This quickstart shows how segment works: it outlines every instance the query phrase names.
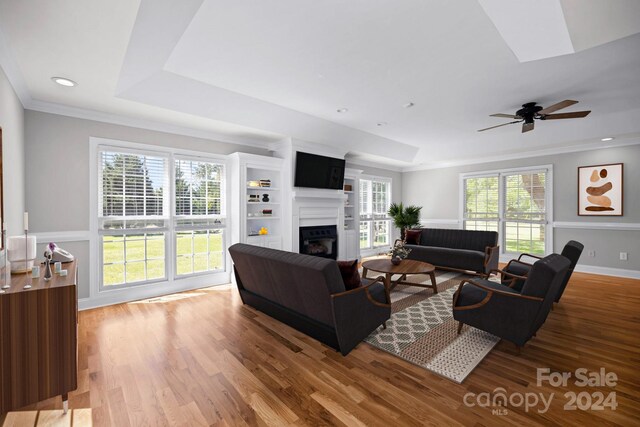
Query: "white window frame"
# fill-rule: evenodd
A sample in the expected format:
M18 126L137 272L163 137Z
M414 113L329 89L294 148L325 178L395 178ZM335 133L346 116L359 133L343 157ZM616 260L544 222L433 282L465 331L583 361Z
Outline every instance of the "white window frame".
M388 210L383 214L373 214L373 181L386 183L388 186L388 204L392 204L392 194L393 182L392 178L372 175L362 175L358 177L358 229L358 243L362 256L369 256L379 252L380 248L390 247L392 244L392 219L388 214ZM360 198L360 193L362 186L362 181L371 181L372 183L368 196L367 204L371 207L371 215L367 218L363 220L360 210L360 206L362 202ZM388 235L388 243L384 245L375 245L375 221L387 221ZM363 222L369 222L369 237L370 245L366 248L360 248L360 224Z
M530 172L546 172L545 185L545 202L546 218L543 225L545 226L545 254L549 254L553 252L554 243L553 232L553 164L541 165L474 172L459 174L459 227L464 229L465 223L465 194L464 179L469 178L498 177L499 193L498 205L499 209L498 222L500 253L501 259L505 261L512 258L514 253L506 252L505 233L505 206L506 192L505 177L514 174Z
M90 198L90 282L89 299L94 300L91 306L127 301L186 290L227 283L231 280L229 270L230 260L226 250L228 237L232 224L229 209L229 203L226 199L230 189L228 156L181 149L102 138L91 137L89 154L90 158ZM146 230L130 230L129 233L152 232L165 232L165 278L137 282L130 284L102 286L102 270L103 254L99 226L98 195L99 175L101 166L99 152L107 150L168 157L169 185L167 189L169 200L169 211L166 217L167 226L160 229ZM176 257L175 236L178 229L175 225L175 158L218 163L224 166L224 182L221 188L222 197L221 216L226 218L220 227L207 226L208 229L223 228L223 257L224 269L177 276L176 271Z

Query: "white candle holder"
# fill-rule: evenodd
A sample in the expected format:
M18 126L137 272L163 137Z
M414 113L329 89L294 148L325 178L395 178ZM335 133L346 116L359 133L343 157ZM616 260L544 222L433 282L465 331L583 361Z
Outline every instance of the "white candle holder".
M36 257L36 236L29 236L26 230L24 236L13 236L8 239L7 250L8 260L11 264L11 274L18 274L31 273Z

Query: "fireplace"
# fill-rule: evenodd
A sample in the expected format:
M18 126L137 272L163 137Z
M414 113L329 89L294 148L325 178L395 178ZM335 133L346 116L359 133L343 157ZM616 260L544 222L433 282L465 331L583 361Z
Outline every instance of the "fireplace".
M336 225L327 225L325 226L317 226L299 227L299 234L300 241L299 246L299 252L303 254L333 259L337 259L337 248L338 234Z

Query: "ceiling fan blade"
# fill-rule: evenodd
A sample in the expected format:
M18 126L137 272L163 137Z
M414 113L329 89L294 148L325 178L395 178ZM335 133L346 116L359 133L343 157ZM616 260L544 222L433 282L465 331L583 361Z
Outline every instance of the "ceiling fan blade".
M480 132L496 128L504 126L521 122L520 120L515 120L517 121L514 121L498 125L487 128L481 129L477 131Z
M491 114L490 117L511 118L514 119L520 118L518 116L514 115L499 113L495 113L497 114Z
M578 103L578 101L570 100L565 100L558 103L557 103L545 108L538 112L538 113L542 115L551 113L558 110L569 107L570 106Z
M592 111L577 111L579 112L562 113L546 115L540 118L543 120L567 119L576 118L582 118L587 116Z
M525 122L522 127L522 133L528 132L534 129L534 123L532 122L529 123Z

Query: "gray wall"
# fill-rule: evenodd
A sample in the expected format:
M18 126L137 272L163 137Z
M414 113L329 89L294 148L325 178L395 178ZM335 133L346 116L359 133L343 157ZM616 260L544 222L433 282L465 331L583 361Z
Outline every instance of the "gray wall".
M605 223L640 223L640 193L638 185L640 181L640 145L629 146L512 160L421 171L405 172L402 176L402 198L404 202L423 205L423 219L459 219L459 174L463 173L549 164L553 164L553 220L564 222ZM554 251L559 252L567 240L574 239L586 244L580 264L634 270L640 270L640 231L620 231L585 229L555 228L554 233ZM624 162L624 217L586 217L577 215L577 167L596 164ZM619 260L619 252L628 252L628 261ZM595 250L596 257L587 257L587 250Z
M97 191L89 187L90 166L97 164L89 158L89 137L98 137L219 154L228 154L238 151L267 155L267 151L256 148L118 125L52 114L26 110L24 115L25 119L26 189L26 207L30 214L30 227L34 233L51 232L88 231L90 227L90 191ZM89 241L73 241L59 244L80 258L79 298L89 297ZM39 253L46 242L40 242Z
M392 202L398 203L403 202L403 175L401 172L357 164L347 161L346 167L355 169L362 170L364 175L387 177L392 179ZM399 230L392 226L392 236L391 243L400 236Z
M24 157L25 153L24 146L24 110L20 101L2 69L0 67L0 128L2 128L2 152L4 181L3 185L5 221L8 227L8 235L16 235L23 232L23 213L25 209L25 180Z

